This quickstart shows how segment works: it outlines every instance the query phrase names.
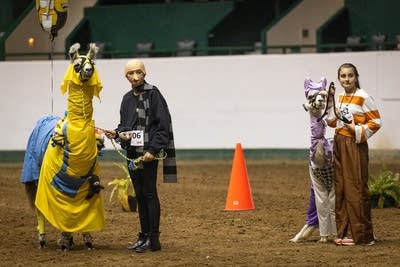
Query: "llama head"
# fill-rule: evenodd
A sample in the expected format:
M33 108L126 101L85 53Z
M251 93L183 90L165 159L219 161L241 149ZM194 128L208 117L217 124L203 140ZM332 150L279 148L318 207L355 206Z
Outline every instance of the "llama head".
M328 94L325 88L326 88L327 82L326 78L322 77L319 82L315 82L310 79L311 78L306 78L304 82L305 95L307 100L307 104L305 106L307 110L311 113L316 116L320 115L323 113L327 103L327 98Z
M90 43L89 46L89 50L86 55L80 55L79 53L80 45L79 43L75 43L70 47L69 54L72 65L73 63L75 73L79 73L79 77L82 82L88 81L92 76L93 75L95 66L94 65L94 60L99 49L96 45L95 43Z

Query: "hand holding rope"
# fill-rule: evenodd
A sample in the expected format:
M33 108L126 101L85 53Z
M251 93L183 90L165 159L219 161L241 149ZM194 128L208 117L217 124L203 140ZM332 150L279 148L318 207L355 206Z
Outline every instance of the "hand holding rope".
M110 139L110 140L114 148L119 155L126 160L130 162L129 163L128 165L129 169L133 171L137 169L143 161L144 160L144 156L139 156L138 158L134 159L129 158L122 153L118 148L114 139L110 136L105 135ZM167 157L167 153L163 150L160 151L160 152L155 155L153 160L162 160L166 158ZM110 131L97 127L95 128L98 129L106 133L106 132L109 133Z
M334 97L335 91L336 90L335 87L334 82L331 82L329 86L328 94L328 98L330 96L332 96L333 100L333 110L336 117L336 118L340 120L346 124L350 124L353 122L351 121L340 113L339 114L337 113L336 102ZM328 99L329 101L329 98Z

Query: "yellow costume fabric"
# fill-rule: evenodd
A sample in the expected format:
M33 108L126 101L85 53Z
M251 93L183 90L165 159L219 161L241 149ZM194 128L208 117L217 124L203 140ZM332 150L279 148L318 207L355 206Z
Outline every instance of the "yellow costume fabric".
M40 174L37 194L35 204L38 209L53 226L63 232L89 232L102 230L104 226L104 209L101 194L96 194L89 200L85 199L88 193L89 184L86 178L92 174L98 176L99 168L97 161L98 152L96 141L94 123L92 119L93 109L92 100L94 95L98 96L102 88L96 69L93 76L85 83L80 82L78 74L74 73L72 63L68 69L61 87L63 93L68 92L68 105L67 116L58 122L55 128L55 135L63 140L62 144L53 146L51 139L44 156ZM66 179L68 183L63 183Z
M97 68L94 69L94 72L92 76L88 81L84 82L82 82L79 78L79 74L75 73L73 64L70 64L64 76L64 80L61 84L61 93L64 94L68 91L71 86L80 87L91 87L93 90L93 95L99 98L99 94L103 87L98 75Z

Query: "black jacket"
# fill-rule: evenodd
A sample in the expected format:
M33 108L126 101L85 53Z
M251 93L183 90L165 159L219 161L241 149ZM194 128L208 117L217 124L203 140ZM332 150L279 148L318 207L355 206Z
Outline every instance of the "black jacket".
M154 155L158 153L162 149L166 149L169 139L169 129L171 118L166 101L157 87L151 85L146 83L139 88L145 99L148 98L150 106L148 112L149 121L145 130L148 134L148 142L145 142L143 150L148 151ZM127 131L136 129L138 118L136 110L139 102L139 96L135 96L132 89L123 96L120 109L120 122L116 130L118 132ZM130 146L129 142L121 142L121 146L125 149L135 149Z

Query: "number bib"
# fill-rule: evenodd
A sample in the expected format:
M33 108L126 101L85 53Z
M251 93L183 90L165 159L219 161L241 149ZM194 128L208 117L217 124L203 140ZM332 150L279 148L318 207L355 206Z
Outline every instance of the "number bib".
M131 142L131 146L144 146L144 131L142 130L134 130L132 131Z

